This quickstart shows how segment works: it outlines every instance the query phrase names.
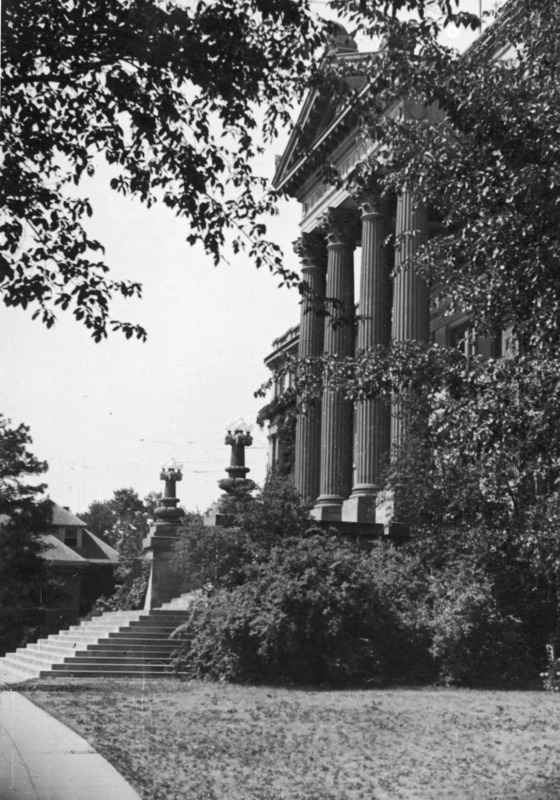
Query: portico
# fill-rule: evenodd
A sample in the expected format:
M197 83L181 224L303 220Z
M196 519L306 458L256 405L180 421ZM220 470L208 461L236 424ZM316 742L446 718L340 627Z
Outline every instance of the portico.
M302 259L302 271L311 291L309 298L324 299L330 312L327 317L314 314L311 299L302 302L298 356L303 357L326 355L342 359L362 350L388 344L392 338L397 341L412 340L427 341L429 337L429 292L424 280L415 271L410 259L427 238L427 216L424 210L416 208L410 195L397 199L395 215L391 205L374 192L351 202L329 207L317 218L317 228L303 233L295 248ZM299 417L296 431L295 484L303 496L314 501L313 517L322 520L357 522L375 522L377 485L388 461L390 447L399 443L401 432L398 404L381 398L360 400L354 404L332 388L325 388L322 398ZM354 286L356 251L359 247L361 251L360 281L357 293ZM396 242L395 252L384 245L390 225L395 225Z
M310 293L302 302L298 356L302 358L324 354L340 359L391 341L428 341L430 334L430 289L414 268L414 255L428 238L428 215L408 191L390 201L382 198L375 184L354 194L348 189L325 181L317 162L331 163L344 178L375 151L375 144L360 139L347 110L331 113L324 98L312 92L304 104L298 125L278 165L274 184L299 200L302 208L301 235L295 246ZM391 445L398 446L403 433L397 400L367 399L354 403L332 388L325 388L322 397L297 418L295 462L296 489L314 504L313 515L318 521L376 522L377 487L388 462ZM406 100L394 104L388 113L412 119L428 118L436 112ZM359 58L353 41L346 36L337 53L337 58L349 60ZM317 300L324 301L328 316L316 315L312 307ZM360 281L355 292L356 252L360 252ZM394 247L386 247L386 240L392 232Z

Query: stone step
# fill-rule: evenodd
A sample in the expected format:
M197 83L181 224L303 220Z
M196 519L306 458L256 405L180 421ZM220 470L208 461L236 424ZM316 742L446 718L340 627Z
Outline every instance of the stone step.
M80 622L74 624L74 626L84 626L93 623L114 619L126 620L135 619L144 613L142 610L135 610L133 611L110 611L95 615L86 619L84 619Z
M112 633L117 633L114 631L106 631L103 633L93 634L86 634L77 632L72 636L64 636L59 639L55 638L51 639L50 636L46 641L52 644L62 644L64 647L67 642L84 645L96 642L104 636L108 636Z
M189 639L179 640L166 637L155 637L148 639L141 637L116 637L112 638L105 638L81 647L75 648L82 650L98 646L102 647L113 646L119 647L125 649L132 646L153 647L164 647L177 648L183 641L190 641Z
M37 677L44 678L49 677L54 678L59 677L82 678L96 678L145 679L155 679L165 677L175 678L182 677L186 677L188 673L180 672L167 672L149 667L143 667L139 670L133 670L128 668L108 669L100 665L99 668L78 670L72 669L65 671L42 670Z
M5 664L3 662L3 658L0 658L0 685L16 683L29 680L30 676L27 674L18 670L14 667L10 668Z
M105 638L112 639L119 638L123 640L134 639L144 639L148 641L156 639L170 639L170 632L163 632L153 629L149 631L135 629L131 630L127 629L119 632L109 632Z
M102 652L111 653L116 653L120 652L127 653L142 653L149 652L172 653L178 646L176 642L173 641L166 643L144 644L146 643L124 644L119 642L111 643L100 643L88 646L87 649L81 649L75 652L81 654L86 653L98 653ZM67 650L63 655L68 655Z
M102 631L117 630L121 628L125 628L132 624L138 624L138 617L133 620L119 619L93 623L81 626L71 626L70 628L59 631L57 635L66 636L70 636L78 632L87 633L98 631ZM161 624L166 625L171 625L174 623L163 620L162 619Z
M30 677L35 677L38 672L36 666L26 663L17 661L12 658L14 654L9 654L4 657L2 668L6 667L8 670L16 672L18 674L24 674L27 680Z
M118 663L114 663L106 664L102 662L94 661L76 664L72 663L54 664L50 670L51 672L59 675L64 673L65 675L69 673L76 674L88 672L94 674L100 670L107 674L126 670L127 672L136 673L142 673L148 671L161 674L172 673L168 663L152 664L145 664L141 662L136 662L124 664Z
M38 669L52 666L55 663L62 660L62 657L56 657L52 658L47 656L36 656L26 653L20 654L10 654L5 657L7 665L15 668L36 673Z
M192 594L172 600L167 606L148 612L143 610L129 611L105 612L59 632L8 655L0 661L0 667L9 675L11 671L23 680L33 677L60 676L93 677L158 677L166 674L173 675L169 666L172 654L177 648L189 643L193 636L187 632L171 639L171 634L188 619L186 610L192 601Z
M137 621L140 617L136 616L132 618L121 617L108 619L104 620L102 619L89 621L80 625L73 625L60 631L59 634L75 632L76 630L85 631L100 629L114 628L128 625Z
M152 625L138 624L119 628L119 632L130 631L143 631L148 634L152 632L165 631L169 635L180 627L184 625L184 621L178 624L173 624L169 625L162 623Z
M135 625L131 626L123 627L115 631L107 631L113 633L129 633L133 632L137 635L148 635L154 633L160 633L169 636L180 626L173 625L169 626L163 625Z
M56 635L51 638L57 637L63 640L73 639L80 636L90 638L94 638L103 633L117 632L121 629L126 630L129 625L121 625L117 624L113 625L100 626L99 629L87 629L65 630Z
M97 651L89 651L77 653L73 656L61 657L51 663L92 663L102 660L129 661L143 663L147 661L152 661L164 663L169 663L174 651L148 651L144 652L134 651L111 651L99 650Z
M62 664L53 664L52 668L57 670L59 666L71 665L72 667L85 665L91 668L91 664L114 665L138 666L146 664L165 667L169 668L170 659L169 654L159 655L140 654L136 653L128 656L124 655L106 655L102 653L95 653L90 656L86 655L65 658Z
M51 644L40 643L42 644L35 647L28 646L27 648L18 648L15 654L27 653L37 655L41 655L66 656L76 651L75 642L74 644L70 643L66 646Z

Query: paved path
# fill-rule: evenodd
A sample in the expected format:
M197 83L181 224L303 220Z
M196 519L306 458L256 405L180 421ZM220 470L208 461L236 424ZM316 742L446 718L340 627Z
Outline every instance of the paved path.
M81 737L15 691L0 691L0 800L140 800L139 796L117 771ZM4 681L10 677L4 674Z

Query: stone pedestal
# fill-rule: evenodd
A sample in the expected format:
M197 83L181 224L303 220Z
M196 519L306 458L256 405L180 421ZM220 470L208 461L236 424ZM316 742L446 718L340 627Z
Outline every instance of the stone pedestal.
M145 610L157 608L180 594L180 577L173 567L172 562L174 554L174 546L179 539L177 525L168 523L157 522L151 526L149 534L145 537L143 543L144 555L151 564L150 579L145 604Z
M384 228L379 197L373 195L363 199L362 206L362 260L357 352L388 344L390 337L390 304L391 290L389 273L384 244ZM358 401L355 406L355 474L351 497L343 503L342 520L350 522L375 522L376 488L389 450L390 438L390 409L386 400L378 398Z
M326 296L333 302L330 307L330 315L325 322L325 353L341 359L354 354L354 327L352 320L354 313L354 278L353 259L357 229L355 212L348 209L331 209L325 222L328 255ZM341 519L342 503L350 495L352 475L353 405L338 392L326 387L322 399L320 494L312 513L314 519L336 521Z
M143 550L146 558L151 564L149 584L144 607L146 610L157 608L180 593L180 577L174 569L172 565L174 554L174 545L179 540L178 527L182 512L177 508L178 500L176 496L176 482L182 479L181 470L183 466L173 459L162 467L161 479L165 481L165 488L161 503L155 510L155 520L143 542Z
M321 233L315 232L310 234L303 234L301 238L294 243L294 249L301 259L303 278L308 286L308 293L302 298L298 354L298 358L319 357L323 354L324 340L324 303L326 283L327 253L325 245L325 238ZM320 482L321 410L321 402L317 400L309 404L303 413L298 416L296 427L295 452L295 487L305 500L314 502L319 494Z

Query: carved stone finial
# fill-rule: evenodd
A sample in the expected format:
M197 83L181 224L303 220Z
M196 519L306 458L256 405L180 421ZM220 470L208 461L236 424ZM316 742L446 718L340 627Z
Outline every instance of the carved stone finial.
M182 514L181 510L177 508L178 500L176 496L176 482L182 481L182 471L183 465L174 459L172 459L161 466L160 480L165 481L165 486L164 495L161 500L161 504L155 509L154 513L156 521L171 524L177 524Z
M325 232L327 240L327 247L334 247L341 246L354 248L359 230L359 224L356 210L348 208L331 208L326 211L321 220L321 227Z
M228 477L220 480L218 486L229 494L246 494L256 489L256 484L245 476L251 470L245 466L245 448L252 445L251 427L243 419L239 419L227 426L226 444L231 446L231 458L230 465L226 470Z

